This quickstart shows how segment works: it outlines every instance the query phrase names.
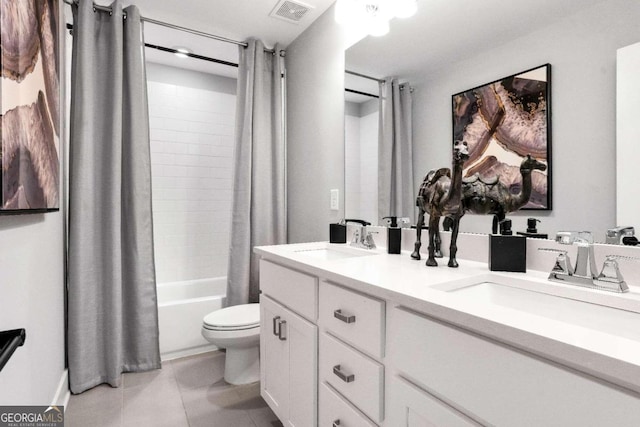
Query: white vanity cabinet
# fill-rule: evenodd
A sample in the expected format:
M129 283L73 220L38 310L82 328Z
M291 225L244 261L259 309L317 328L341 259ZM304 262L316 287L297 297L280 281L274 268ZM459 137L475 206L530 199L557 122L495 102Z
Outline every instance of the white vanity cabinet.
M406 282L426 282L426 270L393 256L379 255L375 262L381 266L374 275L370 270L372 261L352 259L333 268L329 262L306 264L301 256L289 260L284 250L267 248L261 251L270 258L261 260L261 394L286 426L314 427L464 427L490 425L501 426L597 426L640 427L640 394L636 390L638 366L635 341L553 320L530 329L518 326L533 315L513 323L510 316L518 314L478 305L463 304L437 290L411 295L396 280L398 275ZM460 273L432 270L429 280L434 283L458 280ZM369 284L360 277L364 270L376 283ZM561 334L554 330L546 336L549 327L562 329Z
M317 425L317 379L318 329L313 320L302 316L314 316L317 311L317 278L262 260L261 265L261 325L260 346L261 368L261 395L280 419L289 427L312 427Z
M511 426L640 426L640 399L636 395L574 370L441 322L426 315L395 307L389 315L389 364L393 365L396 372L421 388L425 405L431 400L439 401L441 409L448 407L449 416L457 415L461 421L450 425L474 425L472 420L482 425ZM433 422L425 425L440 425Z

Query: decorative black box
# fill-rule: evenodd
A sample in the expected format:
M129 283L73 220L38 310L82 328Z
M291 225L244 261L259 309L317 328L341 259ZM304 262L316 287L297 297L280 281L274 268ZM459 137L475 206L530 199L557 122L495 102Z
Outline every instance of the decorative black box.
M337 223L330 223L330 243L346 243L346 239L347 229L346 225Z
M526 272L526 237L510 235L506 236L502 235L495 235L491 234L489 237L489 260L488 262L490 271L522 272Z

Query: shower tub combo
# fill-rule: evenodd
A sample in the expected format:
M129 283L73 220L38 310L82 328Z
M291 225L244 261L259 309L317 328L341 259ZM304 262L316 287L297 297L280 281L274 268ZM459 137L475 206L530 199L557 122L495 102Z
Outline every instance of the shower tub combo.
M218 349L210 343L201 335L203 317L216 310L223 308L225 303L227 278L222 277L163 283L157 285L160 340L160 348L162 360L168 360Z

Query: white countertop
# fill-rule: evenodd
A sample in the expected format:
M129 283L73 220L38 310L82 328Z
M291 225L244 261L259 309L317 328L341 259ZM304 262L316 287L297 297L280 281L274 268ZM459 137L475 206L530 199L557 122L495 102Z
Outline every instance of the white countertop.
M458 284L472 284L481 281L503 281L525 279L534 284L539 283L541 288L552 286L567 298L576 295L598 298L616 298L630 310L640 313L640 289L632 285L630 293L618 294L547 282L548 272L506 273L489 271L486 263L458 259L460 268L446 267L447 258L439 259L439 267L426 267L424 258L419 261L411 259L408 251L398 255L389 255L384 248L368 251L366 256L329 260L309 256L305 250L327 247L341 249L347 244L310 243L257 247L253 250L263 258L280 264L391 302L468 330L472 332L594 376L640 393L640 339L612 334L507 307L487 304L434 288ZM640 338L640 314L630 316L631 322L620 326L637 331Z

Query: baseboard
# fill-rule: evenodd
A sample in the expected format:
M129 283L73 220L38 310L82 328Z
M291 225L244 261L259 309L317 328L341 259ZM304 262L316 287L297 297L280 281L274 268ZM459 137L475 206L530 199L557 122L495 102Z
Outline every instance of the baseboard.
M179 358L191 356L212 351L219 350L220 348L212 344L208 344L203 346L195 347L161 354L161 361L167 361Z
M62 374L52 402L50 406L63 406L65 411L67 410L67 406L69 402L70 396L70 392L68 384L68 369L65 369Z

